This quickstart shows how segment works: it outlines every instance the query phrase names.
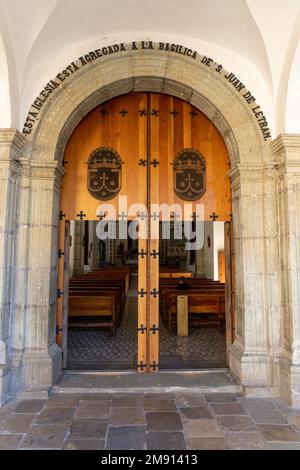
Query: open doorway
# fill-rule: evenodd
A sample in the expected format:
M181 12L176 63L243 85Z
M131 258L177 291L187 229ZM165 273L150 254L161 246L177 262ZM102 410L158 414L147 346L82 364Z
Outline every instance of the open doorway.
M136 368L137 336L137 242L133 240L110 239L100 240L97 236L96 231L97 221L78 220L69 222L70 226L68 277L68 306L66 304L68 324L67 328L68 334L66 367L70 370L126 370Z
M198 249L187 251L186 246L187 240L183 237L179 240L174 233L174 223L171 229L170 239L160 239L160 365L160 369L198 369L220 367L226 367L226 330L225 307L225 251L224 222L214 221L204 222L203 246Z

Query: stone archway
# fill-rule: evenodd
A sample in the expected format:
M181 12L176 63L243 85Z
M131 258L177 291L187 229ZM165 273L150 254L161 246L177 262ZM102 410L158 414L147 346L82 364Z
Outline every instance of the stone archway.
M12 353L11 372L11 388L14 394L26 390L47 391L60 372L60 350L55 342L55 326L57 238L60 181L63 171L61 161L66 143L75 127L86 114L97 105L115 96L133 91L158 91L185 99L206 114L220 131L228 148L231 162L230 176L232 181L235 259L236 313L236 340L230 351L230 369L247 391L259 389L264 394L271 393L277 385L276 356L279 350L279 294L273 291L274 285L278 285L278 270L276 253L278 252L275 177L274 166L269 144L265 142L252 109L238 91L222 76L200 61L190 59L185 56L155 50L123 51L84 66L51 95L39 113L39 119L32 133L26 139L23 154L20 158L21 167L18 177L18 200L15 267L12 310L13 333L10 342Z

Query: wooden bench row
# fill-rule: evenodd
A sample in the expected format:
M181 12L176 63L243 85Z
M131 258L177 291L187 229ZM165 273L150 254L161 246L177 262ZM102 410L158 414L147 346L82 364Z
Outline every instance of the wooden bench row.
M162 318L170 333L176 332L177 318L178 298L187 297L188 321L195 325L206 325L217 326L220 330L221 322L225 315L225 285L217 281L193 278L186 281L190 284L190 289L184 290L178 288L178 280L172 279L167 280L165 279L160 280L160 310Z
M103 327L109 327L112 335L114 335L117 327L120 323L130 282L130 268L120 269L117 270L113 267L104 267L98 270L70 279L69 286L69 322L70 326L83 326L88 327L92 326Z

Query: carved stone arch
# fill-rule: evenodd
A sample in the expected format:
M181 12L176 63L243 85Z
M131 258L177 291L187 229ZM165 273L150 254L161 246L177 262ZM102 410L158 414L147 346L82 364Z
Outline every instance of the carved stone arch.
M23 324L26 346L24 354L20 352L14 373L18 389L45 388L51 385L60 372L60 351L55 342L55 311L57 236L60 179L63 172L62 160L66 143L78 123L96 106L116 96L134 91L149 91L169 94L187 101L204 113L218 128L228 148L231 164L230 176L232 184L235 251L236 319L236 340L230 352L230 367L233 374L238 377L245 389L256 387L269 391L275 388L274 356L279 347L278 330L278 318L274 312L279 311L279 300L273 285L277 283L276 256L278 249L276 235L277 228L275 186L272 158L269 143L264 141L261 130L252 110L243 97L225 78L197 59L191 59L181 55L156 50L128 51L102 57L86 65L68 78L50 97L44 104L31 134L27 136L27 144L24 154L19 197L24 207L20 213L21 230L18 235L17 246L27 246L26 256L30 265L26 271L16 264L16 279L14 290L18 295L19 303L26 305L26 320ZM28 300L22 288L25 284L31 293ZM34 328L39 325L39 335L30 332L30 325ZM20 350L17 339L12 345L16 350ZM16 316L15 329L19 320ZM31 242L34 238L35 247Z

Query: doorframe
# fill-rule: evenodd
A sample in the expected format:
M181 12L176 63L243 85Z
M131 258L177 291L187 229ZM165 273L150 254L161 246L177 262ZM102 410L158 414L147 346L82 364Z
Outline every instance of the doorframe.
M14 288L16 292L20 292L19 305L26 305L27 325L43 324L40 334L35 336L30 326L24 333L24 357L19 365L14 366L14 373L20 386L29 389L36 386L51 385L60 374L60 348L55 345L56 285L56 263L60 182L63 171L62 160L65 146L75 127L91 109L112 97L132 91L159 91L185 99L207 115L220 131L228 148L231 162L230 178L232 183L235 251L236 309L236 339L230 350L230 369L246 388L250 386L270 390L275 387L280 365L276 359L280 320L275 313L281 309L279 288L274 294L273 288L274 282L280 282L280 273L277 261L278 241L274 235L274 210L265 210L265 195L268 190L268 205L276 209L275 169L270 146L264 139L252 109L257 103L248 104L244 98L221 74L201 63L201 55L195 61L179 55L161 52L156 42L153 50L131 50L128 43L126 53L120 52L89 64L79 70L64 82L64 87L54 91L39 112L39 119L26 139L26 150L21 159L24 170L20 178L19 197L25 204L21 215L22 223L30 227L31 237L23 231L18 232L17 245L28 247L27 271L16 265L18 271ZM42 296L37 292L30 304L22 288L25 284L28 292L35 293L37 280L41 286ZM47 246L47 256L39 257L44 246ZM30 269L34 270L34 276L27 276ZM34 211L31 207L41 207L42 211ZM34 235L36 240L33 247L30 241ZM265 292L273 292L266 297ZM41 226L46 228L39 232ZM30 184L25 183L29 178Z

